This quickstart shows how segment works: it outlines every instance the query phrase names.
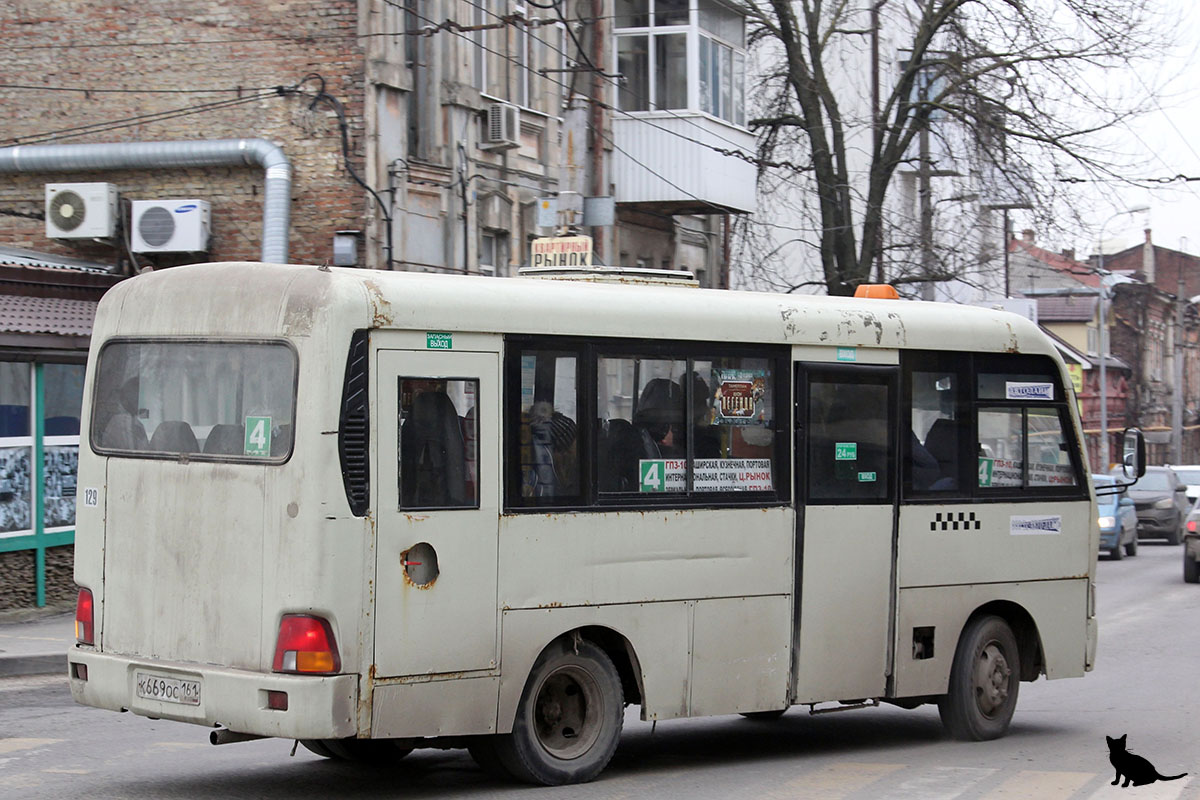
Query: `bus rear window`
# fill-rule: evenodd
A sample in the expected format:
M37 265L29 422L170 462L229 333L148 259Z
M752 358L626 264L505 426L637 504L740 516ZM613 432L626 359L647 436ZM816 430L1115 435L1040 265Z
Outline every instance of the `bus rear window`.
M283 462L292 450L297 359L293 348L283 343L188 341L113 341L101 350L95 376L90 437L94 451L122 455L174 458L184 455L200 459Z

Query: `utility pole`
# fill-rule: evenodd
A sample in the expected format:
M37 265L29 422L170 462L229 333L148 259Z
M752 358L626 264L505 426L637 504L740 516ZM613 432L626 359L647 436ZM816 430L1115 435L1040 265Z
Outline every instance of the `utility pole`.
M922 300L935 300L935 291L932 279L934 257L933 248L933 212L931 178L930 124L928 115L918 134L919 148L919 168L918 177L920 254L922 277L925 281L922 285ZM919 99L922 105L927 102L929 88L926 75L923 71L918 73Z
M1099 363L1100 435L1101 471L1107 471L1111 463L1110 456L1110 438L1108 428L1108 397L1107 374L1108 348L1108 311L1106 307L1107 291L1105 284L1104 255L1103 245L1105 229L1109 223L1124 215L1142 213L1150 209L1146 206L1138 206L1114 213L1101 224L1097 241L1099 288Z
M1172 463L1177 464L1183 463L1183 405L1184 383L1184 321L1185 289L1183 269L1184 262L1183 258L1176 258L1177 272L1177 291L1175 303L1175 319L1173 343L1173 381L1171 419ZM1184 250L1186 239L1181 241L1181 253Z

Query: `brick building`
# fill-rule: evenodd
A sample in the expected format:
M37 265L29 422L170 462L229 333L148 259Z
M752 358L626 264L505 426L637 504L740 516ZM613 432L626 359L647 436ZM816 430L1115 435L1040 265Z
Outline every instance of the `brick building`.
M1200 407L1200 334L1195 305L1186 301L1191 290L1200 293L1200 270L1192 269L1200 259L1151 245L1148 231L1146 243L1104 259L1110 303L1107 307L1109 346L1107 401L1111 454L1119 452L1119 437L1114 432L1125 425L1141 427L1146 434L1149 464L1171 462L1176 357L1182 358L1183 382L1181 388L1183 431L1181 463L1200 462L1200 429L1197 418ZM1020 239L1009 240L1010 278L1013 293L1038 298L1039 312L1044 308L1050 316L1040 322L1077 350L1079 364L1098 364L1099 320L1096 299L1100 284L1098 259L1079 262L1070 251L1058 253L1036 246L1032 231L1026 231ZM1088 370L1080 396L1084 428L1099 431L1097 375ZM1185 278L1182 309L1177 301L1180 266ZM1097 448L1089 435L1089 450L1095 463Z
M279 143L290 162L292 174L290 259L319 262L330 257L333 231L362 228L367 198L344 168L338 117L327 102L310 107L321 82L314 79L302 85L305 94L280 95L273 87L294 86L312 72L322 75L325 92L341 101L352 144L351 161L360 170L367 40L357 36L359 3L354 0L291 0L282 4L199 2L176 8L167 4L62 0L35 3L19 0L0 15L0 34L7 45L0 57L8 84L44 88L0 88L0 100L9 113L0 145L207 140L260 138ZM263 171L242 165L125 169L8 172L0 182L0 243L71 257L83 256L128 271L129 256L117 237L106 243L48 238L43 224L44 184L60 182L109 182L120 191L121 221L127 230L130 201L141 199L202 198L212 205L210 256L232 260L257 260L263 211ZM141 265L165 266L197 260L197 253L165 252L135 255Z

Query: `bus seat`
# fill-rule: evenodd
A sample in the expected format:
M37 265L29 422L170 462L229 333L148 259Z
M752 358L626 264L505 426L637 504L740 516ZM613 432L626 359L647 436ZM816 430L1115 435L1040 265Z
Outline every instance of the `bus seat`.
M403 505L407 507L455 507L467 505L471 499L466 494L465 448L460 420L453 402L444 392L430 391L415 395L410 413L401 428L400 445L400 469Z
M159 424L149 441L149 449L155 451L183 453L199 452L199 444L188 422L173 420L168 420Z
M958 476L959 444L959 434L960 428L955 421L945 418L939 418L934 422L926 436L924 444L925 449L937 460L942 477L930 487L934 489L953 488ZM946 485L947 479L953 483Z
M121 413L111 417L98 441L99 447L123 450L137 450L144 451L149 449L149 440L142 423L131 414Z
M242 455L245 450L245 431L243 426L231 423L214 425L204 442L203 453L208 454L231 455Z

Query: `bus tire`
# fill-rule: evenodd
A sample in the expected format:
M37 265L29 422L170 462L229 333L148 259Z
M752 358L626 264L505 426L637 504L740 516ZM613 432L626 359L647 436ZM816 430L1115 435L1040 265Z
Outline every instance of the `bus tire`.
M963 631L956 650L950 675L948 693L938 700L939 714L948 733L955 738L970 741L981 741L999 738L1007 731L1017 702L1020 674L1020 660L1016 639L1007 623L998 616L988 615L973 619Z
M496 737L494 743L497 756L507 772L517 779L534 784L559 785L591 781L601 772L613 756L622 730L624 706L620 677L613 663L604 651L587 640L562 638L543 652L532 669L519 703L511 734Z
M333 758L340 760L386 765L403 758L412 752L413 747L399 746L395 740L383 739L367 739L347 738L319 740L320 745L330 752ZM302 742L307 747L312 750L306 742Z

